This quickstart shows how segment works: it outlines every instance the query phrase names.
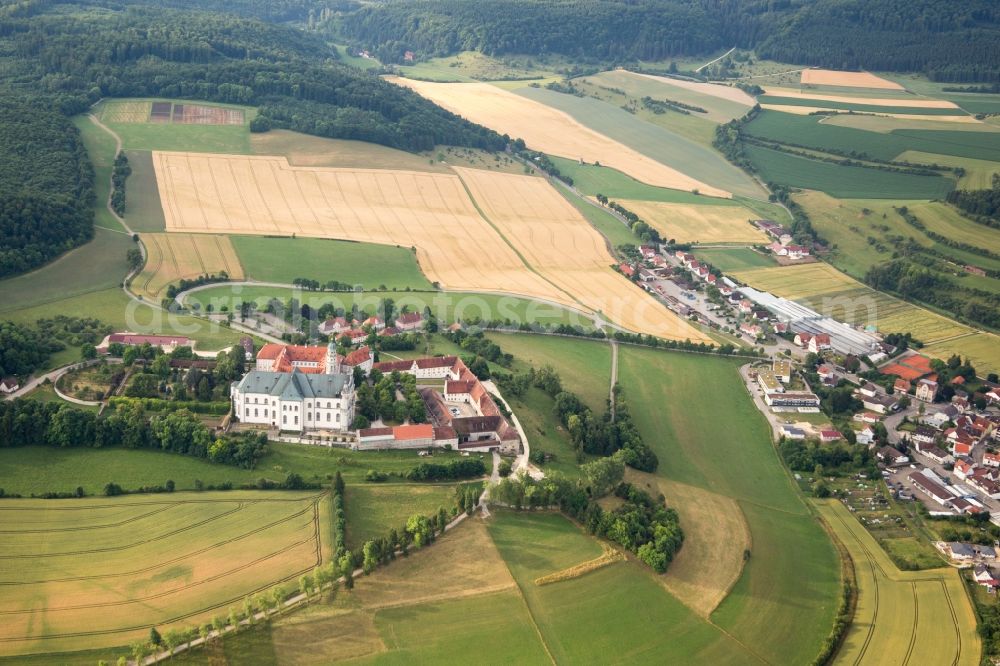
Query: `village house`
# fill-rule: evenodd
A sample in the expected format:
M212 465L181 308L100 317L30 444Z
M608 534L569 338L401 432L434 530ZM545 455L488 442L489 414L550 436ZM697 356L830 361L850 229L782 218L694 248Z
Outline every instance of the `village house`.
M926 424L930 425L936 428L941 428L948 422L953 420L959 416L959 412L954 406L949 404L937 411L930 414L926 414L921 420Z
M989 451L985 451L983 457L982 464L985 466L995 468L1000 468L1000 454Z
M834 380L836 377L833 366L825 363L819 365L816 370L819 377L824 383L829 383Z
M912 387L911 382L905 379L901 378L897 378L894 383L893 388L894 393L904 394L909 393Z
M862 393L858 396L862 402L865 409L881 414L888 414L896 411L899 407L899 403L898 399L890 395L877 395L870 397Z
M338 340L344 340L351 345L357 345L363 343L368 337L369 333L361 329L351 329L337 336Z
M829 334L822 333L811 336L808 342L808 350L813 353L817 354L821 352L832 348L831 339Z
M338 317L334 318L329 318L318 325L317 330L322 334L328 336L335 336L350 329L350 324L345 317Z
M913 441L920 443L931 444L935 441L938 433L935 429L925 425L916 426L916 430L913 432L912 437Z
M971 461L965 458L955 460L953 471L957 477L964 480L968 476L972 474L974 467Z
M910 461L909 457L892 447L884 446L876 452L876 457L879 461L888 466L896 466L906 464Z
M11 394L20 389L19 381L14 377L4 377L0 382L0 393L7 394Z
M973 570L973 577L977 584L995 591L997 587L1000 587L1000 580L995 579L993 571L985 564L977 563Z
M915 392L915 397L923 402L932 403L936 397L938 389L938 385L936 381L925 378L918 380Z
M919 452L931 460L939 464L945 464L953 460L948 452L935 445L927 445L918 447Z
M401 331L412 331L421 329L424 323L423 316L419 313L413 312L415 313L408 313L398 316L395 321L395 327Z
M875 430L870 425L865 427L856 434L856 442L860 444L871 445L874 443L876 436Z
M880 415L872 412L861 412L853 415L852 419L859 422L871 424L881 422L882 418Z
M346 370L352 370L357 367L367 376L370 372L374 363L374 354L369 346L363 346L356 350L352 351L345 356L342 362L342 367Z
M842 432L834 429L824 429L820 431L820 438L821 442L826 443L837 441L843 438Z
M383 319L377 316L373 315L366 319L361 325L368 327L377 332L383 330L385 327L385 323Z
M858 390L861 396L868 397L874 397L878 395L879 391L878 387L870 382L865 382Z
M740 332L745 335L753 339L759 339L765 336L763 328L758 324L753 324L745 322L740 324Z

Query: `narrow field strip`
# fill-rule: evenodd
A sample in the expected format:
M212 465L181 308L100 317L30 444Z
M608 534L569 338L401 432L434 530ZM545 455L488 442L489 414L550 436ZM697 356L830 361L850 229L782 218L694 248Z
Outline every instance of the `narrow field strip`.
M552 584L577 578L610 565L615 562L626 560L624 553L603 543L604 552L599 557L580 563L569 568L539 577L534 580L535 585L540 586Z

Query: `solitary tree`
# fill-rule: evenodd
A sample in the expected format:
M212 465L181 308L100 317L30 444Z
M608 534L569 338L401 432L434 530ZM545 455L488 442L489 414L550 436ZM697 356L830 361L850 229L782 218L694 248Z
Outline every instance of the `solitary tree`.
M150 637L149 641L152 645L156 646L160 646L162 643L162 638L156 627L150 627Z

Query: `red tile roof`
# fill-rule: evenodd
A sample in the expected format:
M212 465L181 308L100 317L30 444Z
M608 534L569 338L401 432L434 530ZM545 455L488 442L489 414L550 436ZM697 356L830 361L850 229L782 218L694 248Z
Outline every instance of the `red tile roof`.
M442 357L434 357L417 359L416 364L419 369L427 369L454 366L458 358L455 356L444 356Z
M400 315L396 319L396 324L412 324L420 322L423 318L420 313L413 312Z
M368 346L364 346L347 354L342 364L349 366L356 366L368 361L371 357L371 351Z
M434 427L429 424L421 424L417 425L409 425L397 426L392 429L394 437L397 441L406 441L422 439L433 439L434 435Z

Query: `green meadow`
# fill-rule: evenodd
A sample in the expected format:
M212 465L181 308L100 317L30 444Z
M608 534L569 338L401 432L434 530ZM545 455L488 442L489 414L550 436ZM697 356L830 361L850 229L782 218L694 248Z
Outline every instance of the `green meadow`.
M808 511L774 450L766 421L757 411L737 374L738 361L623 347L620 353L620 382L626 391L633 416L644 437L660 458L659 475L734 498L744 513L751 533L751 546L743 576L712 616L712 620L769 662L798 664L811 662L831 628L839 596L839 564L836 552L821 526Z
M249 279L267 282L291 283L296 278L312 279L324 283L334 280L371 290L376 288L432 290L433 286L421 272L414 253L409 248L347 241L304 238L278 238L251 236L230 236L231 240L246 274Z
M698 258L725 272L772 266L776 265L772 258L749 248L696 248L692 251Z
M929 176L883 171L876 169L835 164L806 158L754 145L748 145L743 149L763 180L788 186L819 190L839 198L880 198L895 199L944 198L954 187L955 181L941 176Z

